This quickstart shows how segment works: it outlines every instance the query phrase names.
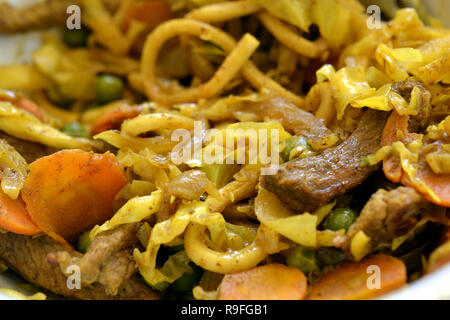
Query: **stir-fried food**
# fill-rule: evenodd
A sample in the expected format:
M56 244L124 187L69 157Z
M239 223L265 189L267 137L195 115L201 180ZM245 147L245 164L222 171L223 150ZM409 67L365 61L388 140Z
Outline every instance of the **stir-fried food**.
M68 1L46 0L21 9L0 2L0 32L11 33L40 30L39 44L29 58L0 66L0 267L10 268L35 285L59 295L83 299L371 299L393 291L445 265L450 258L450 31L421 5L416 8L400 8L395 1L379 2L385 21L366 15L365 1L347 0L214 0L92 0ZM81 7L80 28L69 30L66 20L74 18L67 6ZM380 274L375 290L368 285L374 265Z

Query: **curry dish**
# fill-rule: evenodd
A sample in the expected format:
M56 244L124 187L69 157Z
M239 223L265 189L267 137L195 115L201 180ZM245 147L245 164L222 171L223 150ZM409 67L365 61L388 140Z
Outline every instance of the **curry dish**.
M450 30L416 1L295 0L44 0L26 7L16 7L0 2L0 33L11 34L39 30L39 44L28 59L0 66L0 270L11 269L41 291L30 298L41 299L50 293L76 299L165 299L236 300L373 299L414 282L450 262ZM0 288L0 292L30 299L11 289Z

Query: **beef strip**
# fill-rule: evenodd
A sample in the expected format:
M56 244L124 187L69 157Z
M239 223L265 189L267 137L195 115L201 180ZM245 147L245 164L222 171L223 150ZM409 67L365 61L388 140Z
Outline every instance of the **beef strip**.
M17 9L6 3L0 3L0 32L17 32L48 28L54 26L64 26L66 21L69 16L66 12L67 8L71 5L77 5L81 6L81 0L45 0L24 8ZM120 4L121 0L103 0L104 5L111 11L116 10Z
M326 127L322 119L317 118L311 113L303 110L299 108L287 99L279 97L274 97L254 106L253 109L257 114L263 117L279 121L283 126L287 130L301 136L305 136L311 143L319 144L323 141L325 141L328 136L333 135L333 132Z
M362 210L360 215L355 222L350 227L347 233L347 239L343 246L344 250L349 251L352 238L361 230L370 238L371 252L392 247L391 246L394 238L407 234L420 220L423 214L433 206L429 203L414 189L409 187L398 187L389 191L382 189L373 194Z
M82 285L90 285L96 282L104 286L106 293L113 296L117 295L119 289L137 270L136 265L132 257L132 251L138 243L136 234L140 225L135 223L121 226L114 230L105 232L99 235L93 240L85 254L81 256L72 253L66 250L48 254L48 260L53 263L58 263L63 274L68 267L75 264L80 267L81 281Z
M136 240L131 240L131 234L135 231L136 225L131 225L100 236L92 242L87 253L83 255L73 249L70 245L59 243L45 235L33 237L0 232L0 258L8 267L17 272L31 283L60 295L87 300L135 299L153 300L160 298L159 294L150 289L139 279L134 275L136 268L131 258L131 250L125 248ZM80 265L82 282L81 289L69 289L67 285L68 278L62 271L65 263L70 262Z
M362 183L378 167L362 165L361 161L363 157L376 152L380 146L381 135L389 113L372 110L367 110L363 116L357 128L347 140L335 147L327 149L319 155L298 160L293 160L283 164L275 175L267 175L262 178L262 183L264 187L278 195L280 199L297 212L312 211L329 202L337 195L341 195Z
M38 143L24 140L11 136L5 133L0 131L0 139L3 139L10 145L19 153L24 157L27 163L31 163L37 159L50 154L56 152L56 149L49 147L43 145Z

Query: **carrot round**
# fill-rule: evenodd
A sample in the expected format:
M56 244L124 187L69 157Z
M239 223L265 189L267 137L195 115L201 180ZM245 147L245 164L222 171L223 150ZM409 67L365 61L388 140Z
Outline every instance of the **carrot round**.
M394 257L381 254L376 254L358 262L353 262L347 261L340 264L333 270L323 275L313 286L307 298L311 300L355 300L370 299L387 293L402 286L406 283L407 276L406 267L402 261Z
M34 235L40 233L41 229L32 221L26 210L25 204L20 197L14 200L1 191L0 192L0 228L14 233L25 235Z
M298 269L275 263L253 268L242 272L226 275L223 280L219 288L219 300L303 300L306 294L307 282L306 276Z
M32 220L45 232L49 234L55 234L69 241L73 240L77 236L84 231L111 218L113 214L113 200L115 196L127 182L125 174L111 153L99 154L77 150L64 150L42 158L30 164L30 172L25 182L22 194L28 212Z

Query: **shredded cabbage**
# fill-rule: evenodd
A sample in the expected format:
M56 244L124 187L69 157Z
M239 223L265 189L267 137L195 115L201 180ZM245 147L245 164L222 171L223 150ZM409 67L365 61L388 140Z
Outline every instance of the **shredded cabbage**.
M336 100L337 119L340 120L343 118L346 107L350 102L359 98L367 97L372 95L376 92L375 88L370 87L366 79L365 69L362 67L345 67L335 71L331 65L325 65L317 71L318 78L322 80L329 80L333 90L333 95Z
M180 277L185 272L175 272L169 273L164 269L156 269L156 259L160 245L169 243L184 232L191 220L204 223L211 226L217 222L217 215L208 216L209 211L204 202L196 201L191 201L181 205L175 214L168 219L158 223L153 227L147 247L145 251L141 252L137 249L134 250L133 255L141 274L148 283L152 285L165 281L171 283Z
M318 216L313 214L305 213L297 215L293 215L289 209L285 207L281 200L272 193L262 188L260 188L255 201L255 212L259 221L273 230L291 240L301 245L311 247L316 247L317 243L316 229Z
M1 171L0 175L1 179L1 185L2 191L6 194L12 199L17 199L21 190L24 185L25 179L28 173L27 170L28 165L23 157L12 147L4 140L0 140L0 165Z
M37 118L29 113L18 108L7 102L0 102L0 129L10 135L22 139L36 142L53 147L63 149L79 149L91 151L94 148L100 148L99 144L87 139L81 138L76 138L63 133L56 129L48 125L43 123Z
M162 196L162 190L158 189L148 196L136 197L130 200L117 212L116 212L112 218L100 226L98 225L94 227L91 231L89 236L91 240L95 238L95 236L102 232L114 229L121 225L129 223L139 222L148 218L159 210L161 204Z

